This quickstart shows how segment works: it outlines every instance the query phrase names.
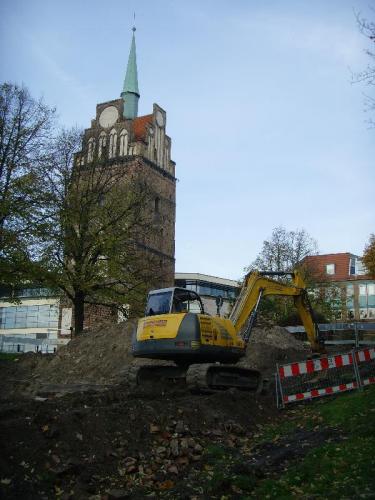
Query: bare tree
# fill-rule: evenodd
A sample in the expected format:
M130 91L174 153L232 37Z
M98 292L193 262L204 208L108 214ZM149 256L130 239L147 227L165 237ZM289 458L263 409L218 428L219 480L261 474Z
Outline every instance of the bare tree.
M10 83L2 83L0 87L0 268L1 282L9 284L17 281L25 258L29 251L29 242L30 230L35 221L37 210L42 197L40 167L47 147L50 141L54 123L55 111L44 104L42 100L33 99L26 88Z
M362 83L371 89L375 86L375 23L366 19L360 13L356 13L356 18L358 27L361 33L367 38L370 43L370 48L366 48L365 52L369 58L369 62L366 68L362 71L353 75L352 79L354 83ZM365 92L365 108L367 112L373 113L375 110L375 97ZM374 118L370 117L368 121L372 126L375 126Z
M246 270L256 269L266 271L279 271L283 272L292 271L297 264L306 256L318 253L317 246L317 242L303 229L298 229L294 231L287 231L284 227L280 226L273 229L271 237L263 242L262 250L252 264Z
M81 134L79 130L61 131L55 141L45 168L45 187L49 201L43 208L45 219L36 229L38 245L35 251L38 257L34 265L34 277L45 285L58 288L73 302L75 330L78 334L83 329L85 309L85 303L119 308L131 302L136 313L135 305L144 303L146 287L161 278L162 269L156 265L160 261L151 254L143 251L140 242L153 231L152 192L145 179L136 169L130 174L124 175L123 165L109 165L97 158L90 163L82 164L79 158L73 163L74 152L79 149Z

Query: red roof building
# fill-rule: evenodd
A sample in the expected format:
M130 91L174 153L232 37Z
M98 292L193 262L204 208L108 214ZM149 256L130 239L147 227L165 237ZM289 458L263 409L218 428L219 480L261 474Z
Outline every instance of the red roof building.
M343 253L339 253L309 256L305 257L302 262L315 283L317 283L319 288L326 288L330 286L337 286L341 288L341 299L337 305L337 319L348 320L367 320L374 321L375 317L375 280L368 275L359 256L347 252Z

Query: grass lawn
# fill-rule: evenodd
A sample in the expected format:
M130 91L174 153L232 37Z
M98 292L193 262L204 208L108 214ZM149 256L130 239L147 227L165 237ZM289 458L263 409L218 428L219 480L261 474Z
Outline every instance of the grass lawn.
M284 443L293 433L306 431L310 435L324 431L326 435L332 432L333 439L324 439L295 460L292 452L287 462L277 469L266 470L253 474L249 468L241 473L246 454L216 445L208 448L206 458L208 478L205 482L205 494L223 500L231 498L256 499L273 498L340 499L375 498L375 385L364 390L340 395L332 399L324 399L310 403L288 408L280 413L280 424L262 427L257 433L254 444L275 443Z
M0 360L13 360L18 359L21 355L22 357L22 353L6 353L0 352Z

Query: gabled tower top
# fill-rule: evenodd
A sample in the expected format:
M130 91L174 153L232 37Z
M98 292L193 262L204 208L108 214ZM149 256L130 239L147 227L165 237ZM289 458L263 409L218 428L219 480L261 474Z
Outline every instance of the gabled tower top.
M136 29L134 25L132 29L133 32L131 46L123 88L121 95L124 101L124 117L128 119L133 119L137 117L138 111L138 100L140 96L139 92L137 71L136 54L135 33Z

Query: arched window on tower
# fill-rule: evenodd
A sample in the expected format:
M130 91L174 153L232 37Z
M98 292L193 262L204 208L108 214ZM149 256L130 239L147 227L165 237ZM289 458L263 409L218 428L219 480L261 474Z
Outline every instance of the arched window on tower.
M116 155L117 137L117 133L115 129L112 129L110 133L109 142L109 158L114 158Z
M128 152L128 133L126 129L123 129L120 134L120 150L119 152L120 156L126 156Z
M164 158L165 164L165 168L168 169L169 165L170 157L169 159L170 153L170 147L168 139L166 137L165 142L165 154Z
M103 151L106 147L106 136L105 132L101 132L99 138L98 156L100 158L102 157Z
M148 155L149 159L153 160L154 148L154 132L153 128L151 128L149 129L148 142Z
M87 160L88 162L92 162L94 157L95 144L95 140L94 138L90 138L88 142L88 147Z

